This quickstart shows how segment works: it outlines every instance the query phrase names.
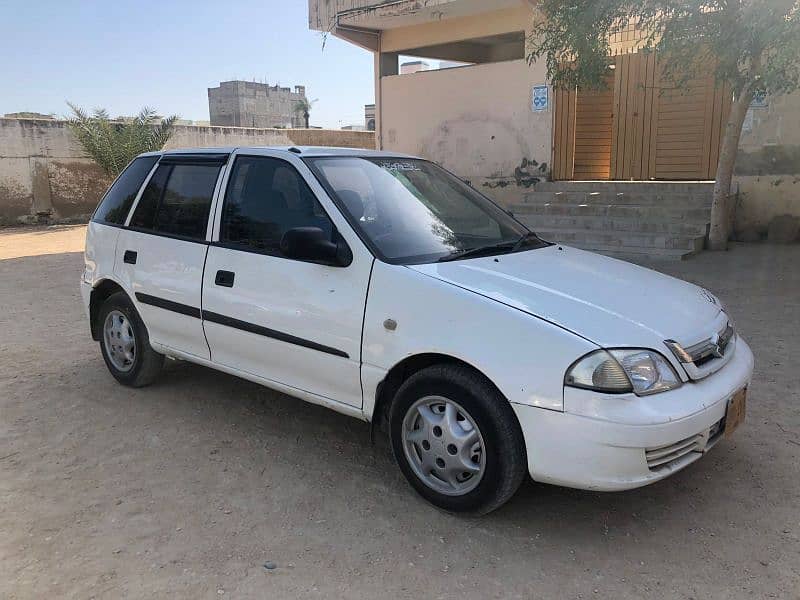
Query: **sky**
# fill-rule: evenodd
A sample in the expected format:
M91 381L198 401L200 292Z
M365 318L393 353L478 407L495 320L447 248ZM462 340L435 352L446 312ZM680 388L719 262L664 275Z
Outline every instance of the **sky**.
M308 29L307 0L26 0L0 0L0 114L28 111L64 116L70 112L66 100L85 108L105 107L112 116L136 114L144 105L156 108L161 115L177 114L189 120L209 120L207 88L232 79L264 81L288 87L305 84L307 97L315 101L311 113L311 125L331 128L364 123L364 104L374 102L372 53L328 35L324 50L322 34Z

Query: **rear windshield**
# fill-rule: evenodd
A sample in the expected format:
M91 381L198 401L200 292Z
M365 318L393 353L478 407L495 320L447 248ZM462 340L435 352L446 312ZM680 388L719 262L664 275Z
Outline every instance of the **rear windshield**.
M98 206L93 217L93 221L101 223L120 225L124 224L134 200L142 184L155 163L161 157L158 155L138 157L134 159L112 185Z

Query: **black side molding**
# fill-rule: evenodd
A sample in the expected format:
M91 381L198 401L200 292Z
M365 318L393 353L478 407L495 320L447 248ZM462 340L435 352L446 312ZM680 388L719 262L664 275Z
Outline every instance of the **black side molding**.
M344 351L301 338L285 333L261 326L229 317L209 311L202 311L202 318L207 321L259 335L322 352L349 359L349 355Z
M255 334L340 357L350 359L349 355L344 351L285 333L265 327L209 311L202 311L198 308L138 292L134 295L138 301L144 304L196 318Z
M201 310L198 308L138 292L134 295L139 302L188 316L201 319Z

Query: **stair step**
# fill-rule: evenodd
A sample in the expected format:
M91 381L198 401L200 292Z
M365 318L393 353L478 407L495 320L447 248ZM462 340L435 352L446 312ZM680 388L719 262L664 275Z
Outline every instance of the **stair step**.
M599 204L544 203L546 204L514 204L510 208L515 215L548 215L609 217L634 218L646 221L657 221L666 220L689 221L695 223L708 223L710 215L710 210L706 208L673 207L664 205L633 205Z
M673 182L651 181L542 181L535 185L534 191L574 191L591 192L596 191L640 193L670 193L674 192L689 193L705 193L712 194L714 182Z
M697 252L681 249L656 249L645 247L634 247L616 248L593 244L570 243L565 245L576 248L581 249L632 262L641 262L683 260Z
M710 208L712 200L711 194L678 193L637 193L600 191L596 192L572 191L534 191L524 195L523 204L559 203L572 204L642 205L646 206L661 205L675 207Z
M546 239L628 260L679 259L702 250L710 218L714 182L658 181L541 181L525 192L520 202L510 207L516 217Z
M707 227L707 222L689 222L682 220L674 220L644 221L640 219L619 217L570 216L548 215L515 214L517 218L535 231L542 229L551 230L559 230L564 229L573 230L606 231L622 231L644 233L702 236L706 235Z
M633 232L609 232L585 230L570 230L566 229L550 230L539 228L536 234L546 240L564 243L568 245L575 243L606 247L612 249L623 249L629 247L637 247L657 249L679 249L687 251L698 251L703 248L704 236L695 236Z

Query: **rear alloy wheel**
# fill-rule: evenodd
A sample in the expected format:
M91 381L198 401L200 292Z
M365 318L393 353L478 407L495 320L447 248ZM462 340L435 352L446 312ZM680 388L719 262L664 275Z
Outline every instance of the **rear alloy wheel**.
M125 315L117 310L112 310L106 317L103 327L103 332L105 347L109 359L115 368L121 372L127 372L132 369L135 361L136 347L136 342L132 326Z
M428 367L416 373L404 382L395 396L390 411L390 436L395 459L411 485L430 502L447 511L480 515L496 509L511 498L523 480L527 471L524 441L518 421L509 403L484 376L466 367L456 364L442 364Z
M140 387L150 384L158 375L163 365L164 356L154 351L150 345L148 333L136 309L126 294L121 291L108 297L101 306L97 319L97 324L100 331L100 344L103 357L110 372L120 383L134 387Z

